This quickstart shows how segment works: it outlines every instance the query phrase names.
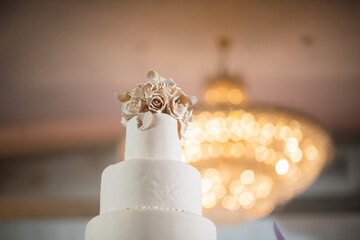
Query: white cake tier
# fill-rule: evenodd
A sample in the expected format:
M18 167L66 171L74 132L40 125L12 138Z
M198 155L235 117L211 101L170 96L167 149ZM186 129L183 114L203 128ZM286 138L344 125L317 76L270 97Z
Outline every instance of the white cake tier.
M140 159L134 159L111 165L105 169L102 175L101 188L100 209L100 213L109 212L128 208L147 207L156 207L176 209L197 214L202 215L201 192L201 178L198 170L188 164L182 162L176 161Z
M167 210L153 209L132 209L102 214L92 219L88 224L85 233L85 240L171 240L216 240L216 226L209 220L201 216L194 214Z
M176 160L181 161L181 140L179 139L178 128L178 123L176 119L167 114L159 113L153 113L153 120L150 128L144 131L140 131L137 127L136 117L134 117L127 123L126 132L125 155L124 160L135 159L159 159Z

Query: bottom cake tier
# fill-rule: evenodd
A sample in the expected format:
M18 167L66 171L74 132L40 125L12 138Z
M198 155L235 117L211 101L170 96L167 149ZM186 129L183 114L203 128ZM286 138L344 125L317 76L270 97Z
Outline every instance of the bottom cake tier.
M210 220L200 215L172 210L160 209L126 209L102 214L92 219L87 225L85 233L85 240L216 240L216 227Z

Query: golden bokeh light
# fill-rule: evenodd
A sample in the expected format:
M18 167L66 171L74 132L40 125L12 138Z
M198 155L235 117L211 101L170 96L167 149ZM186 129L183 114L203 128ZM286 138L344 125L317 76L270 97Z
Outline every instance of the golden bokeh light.
M276 164L276 170L277 174L282 175L286 173L289 169L289 164L287 160L285 159L280 159Z
M226 196L222 201L222 206L227 209L233 211L239 210L240 206L239 202L237 198L233 196Z
M318 151L314 145L311 145L307 147L306 150L306 157L310 160L315 160L317 158L318 152Z
M241 206L245 207L249 206L254 202L255 198L252 192L245 192L241 194L239 198L239 203L240 201Z
M231 101L231 103L237 105L235 104L240 104L242 102L243 98L243 92L242 94L241 90L234 88L236 89L232 89L228 92L227 96L230 103Z
M265 198L271 193L273 185L273 181L272 180L268 178L263 178L265 179L262 179L256 189L256 195L258 199L263 199Z
M214 194L217 199L222 199L226 194L226 190L224 186L222 185L217 185L215 186L214 186L213 190L212 190Z
M241 182L245 185L251 184L253 181L254 183L255 175L254 171L250 170L246 170L242 172L241 177Z
M301 149L297 148L296 150L290 153L290 157L291 161L295 163L299 162L302 158L302 153Z
M298 148L298 141L295 137L291 137L287 139L286 142L286 150L289 152L293 152L297 150Z
M203 207L207 208L211 208L215 206L216 204L216 200L217 202L216 198L213 193L205 193L207 194L203 194L202 199L202 203Z

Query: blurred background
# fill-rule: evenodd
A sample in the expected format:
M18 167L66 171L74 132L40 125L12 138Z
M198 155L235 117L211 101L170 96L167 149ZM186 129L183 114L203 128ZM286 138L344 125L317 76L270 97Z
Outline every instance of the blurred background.
M239 224L218 225L218 240L247 239L274 239L271 222L276 221L287 239L356 239L360 232L360 4L356 1L218 1L212 0L190 1L16 1L1 2L0 8L0 239L8 240L23 239L83 239L86 223L99 212L100 175L107 165L121 161L122 156L118 146L125 133L121 122L121 104L114 99L114 92L121 93L135 87L136 83L143 82L149 69L154 69L165 77L172 77L185 92L199 97L201 103L207 79L217 73L218 56L216 42L220 36L227 36L232 43L228 58L228 71L243 75L244 85L252 101L294 109L317 119L331 134L334 146L333 157L317 180L309 189L286 204L277 207L270 216Z

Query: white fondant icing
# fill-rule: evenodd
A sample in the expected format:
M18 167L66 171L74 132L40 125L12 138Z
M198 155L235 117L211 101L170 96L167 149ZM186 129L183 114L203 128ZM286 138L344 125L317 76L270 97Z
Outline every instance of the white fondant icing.
M110 166L105 169L102 175L101 188L100 213L102 213L129 208L134 208L143 206L148 207L156 207L176 209L194 213L202 215L201 194L201 178L199 172L193 167L188 164L182 162L161 160L138 159L121 162Z
M189 213L156 209L140 209L138 210L125 210L103 214L92 219L88 224L85 233L85 240L142 240L216 240L216 226L208 219L198 215Z
M181 161L181 141L178 134L178 124L176 119L167 114L159 113L154 113L152 124L149 129L142 131L138 130L136 118L132 118L127 124L126 133L125 152L125 156L124 160L137 159L164 159Z

